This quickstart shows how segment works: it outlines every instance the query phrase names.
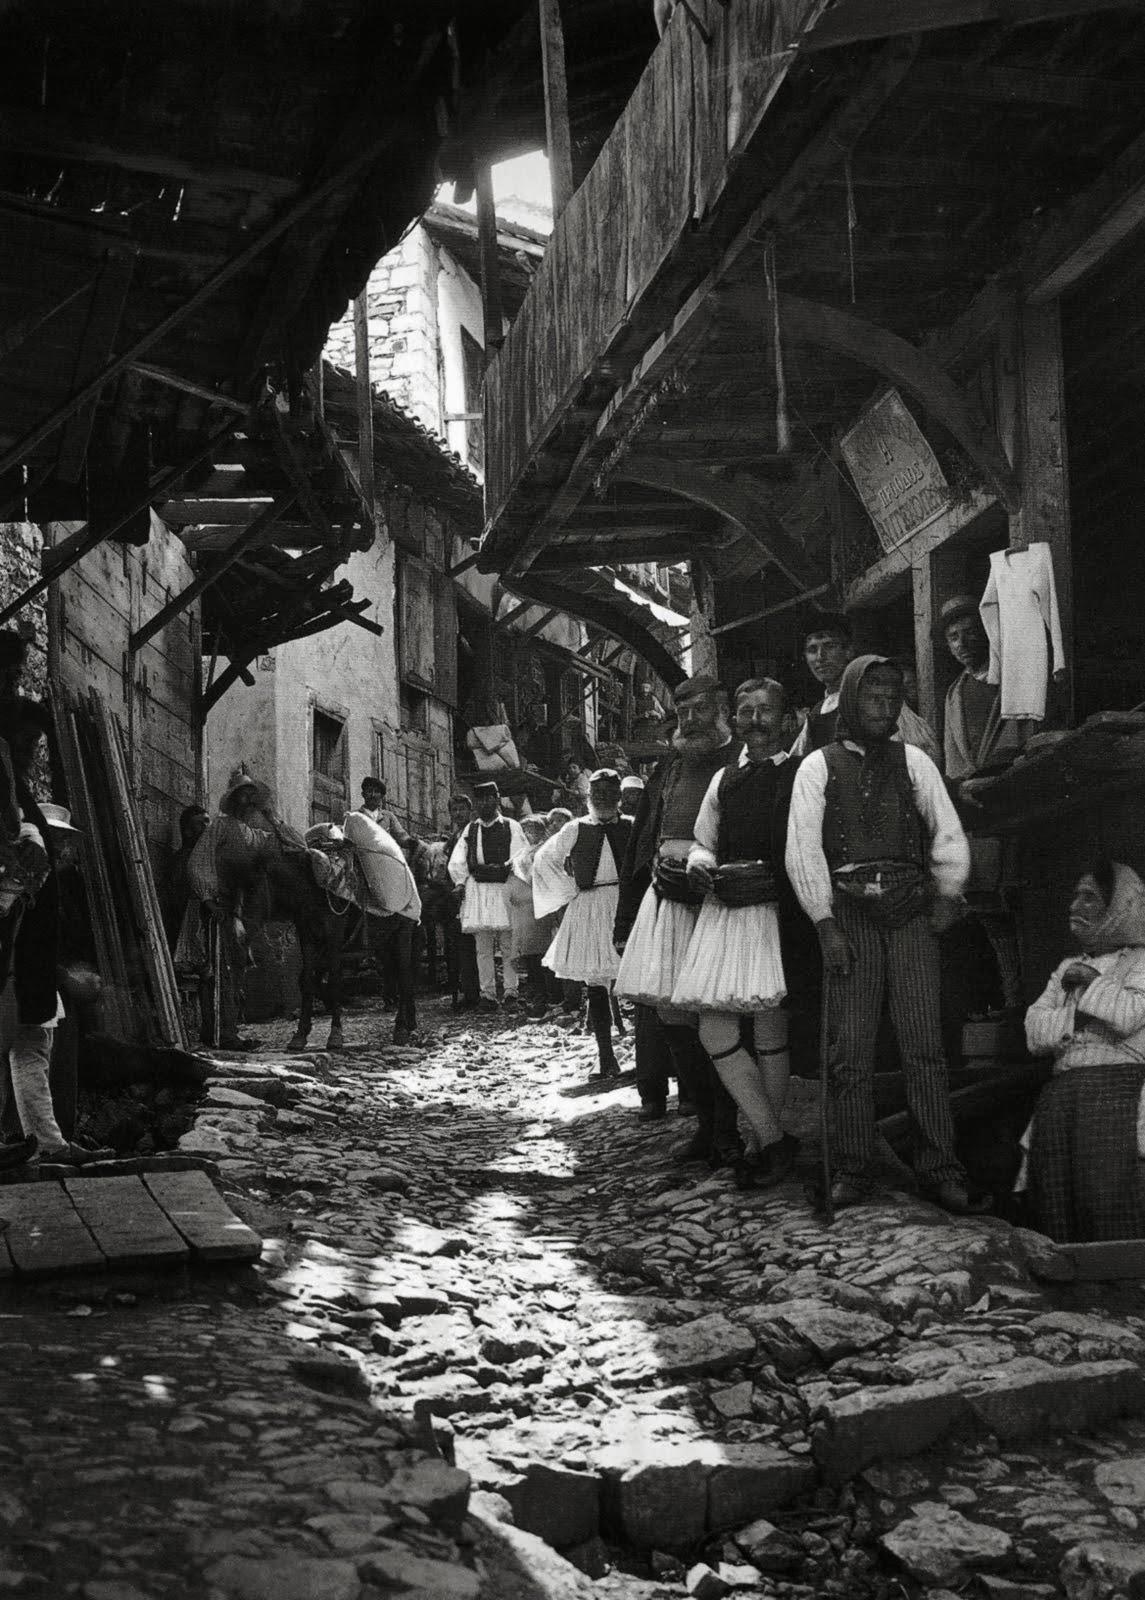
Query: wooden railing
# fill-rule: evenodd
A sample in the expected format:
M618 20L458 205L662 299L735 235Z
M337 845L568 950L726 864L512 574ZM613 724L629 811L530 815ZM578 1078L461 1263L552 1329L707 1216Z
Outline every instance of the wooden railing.
M680 6L595 164L557 222L539 270L501 351L485 373L485 486L487 526L495 522L530 460L559 420L595 363L606 354L687 232L711 213L784 77L795 48L826 7L829 0L690 0L691 12Z

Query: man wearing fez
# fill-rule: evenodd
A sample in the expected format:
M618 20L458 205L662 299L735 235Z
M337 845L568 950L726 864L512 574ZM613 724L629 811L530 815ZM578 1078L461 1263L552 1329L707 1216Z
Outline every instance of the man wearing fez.
M836 739L840 688L843 674L854 653L851 620L843 613L813 612L806 621L803 630L803 656L810 673L823 688L823 696L810 713L790 750L798 759ZM932 729L906 702L904 697L895 732L898 738L923 750L936 765L941 765L941 755Z
M506 886L514 856L528 848L528 842L518 821L501 813L499 786L492 780L473 785L477 817L461 830L449 860L449 872L453 882L464 889L461 917L461 931L474 937L481 1000L477 1009L487 1012L497 1010L494 954L499 943L501 949L505 1003L508 1009L516 1009L519 981L512 957L509 904Z
M699 1040L697 1014L673 1007L672 998L704 895L687 881L686 864L701 803L715 773L738 757L743 747L730 728L726 693L714 677L703 673L683 682L673 694L678 724L671 753L658 764L639 802L621 867L614 940L622 956L615 987L617 994L656 1007L682 1095L694 1104L700 1121L696 1136L681 1154L684 1159L706 1159L716 1164L737 1159L739 1152L735 1103L720 1082ZM660 1086L639 1086L642 1100L655 1108Z
M886 658L863 654L849 663L840 682L838 739L808 755L795 774L785 861L793 888L819 936L824 968L824 1063L835 1111L833 1204L838 1207L863 1202L874 1183L876 1152L874 1061L879 1020L885 996L900 1052L906 1097L914 1128L916 1169L924 1193L955 1214L984 1208L967 1191L965 1175L957 1156L940 1022L940 968L937 937L957 919L969 868L968 843L940 774L926 753L894 737L904 696L901 670Z

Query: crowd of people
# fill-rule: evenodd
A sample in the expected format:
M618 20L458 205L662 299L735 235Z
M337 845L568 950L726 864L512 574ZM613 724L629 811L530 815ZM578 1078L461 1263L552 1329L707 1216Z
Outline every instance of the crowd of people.
M805 629L803 659L824 693L794 731L788 689L772 677L749 678L730 694L710 675L693 676L675 689L671 739L647 780L606 767L587 774L581 816L565 808L514 817L491 779L450 801L451 834L435 847L411 837L387 803L384 783L368 776L355 817L399 859L407 888L389 905L382 954L394 979L398 1043L414 1037L414 932L419 915L442 929L454 1009L517 1012L522 1020L584 1015L597 1044L599 1082L618 1075L614 1031L632 1026L641 1118L664 1118L674 1079L680 1112L696 1119L679 1159L731 1166L741 1188L771 1187L792 1173L799 1150L788 1112L793 1075L825 1088L833 1208L863 1203L880 1177L875 1078L882 1020L889 1019L913 1137L913 1163L920 1191L954 1214L987 1209L959 1158L948 1084L940 940L971 919L996 956L999 995L1012 1004L1018 986L1014 934L1000 894L1000 844L965 826L986 780L1018 756L1028 732L1000 714L984 630L972 597L956 595L942 607L939 626L959 672L947 695L943 747L909 701L904 664L881 654L854 654L847 618L819 613ZM1027 1047L1053 1065L1025 1134L1016 1191L1029 1199L1032 1219L1058 1239L1145 1237L1145 882L1125 863L1098 862L1076 885L1069 920L1077 952L1061 962L1026 1015ZM60 895L78 874L68 811L40 801L50 709L19 692L26 645L16 634L0 634L0 977L3 981L0 1168L35 1155L80 1165L100 1155L74 1139L74 1094L65 1109L52 1066L69 980L59 960ZM283 823L264 834L266 790L241 773L223 795L218 819L189 806L173 871L172 942L234 920L188 881L203 837L229 829L255 850L281 847ZM245 950L220 946L215 972L226 993L204 989L203 1036L237 1047Z

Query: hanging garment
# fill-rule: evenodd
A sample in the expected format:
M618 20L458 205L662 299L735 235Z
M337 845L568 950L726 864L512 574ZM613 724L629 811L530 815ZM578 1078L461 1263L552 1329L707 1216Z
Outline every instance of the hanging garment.
M1066 667L1050 547L1046 542L1036 542L1024 550L993 552L990 557L990 575L979 609L990 646L988 681L1001 685L1000 717L1045 720L1051 645L1054 671Z

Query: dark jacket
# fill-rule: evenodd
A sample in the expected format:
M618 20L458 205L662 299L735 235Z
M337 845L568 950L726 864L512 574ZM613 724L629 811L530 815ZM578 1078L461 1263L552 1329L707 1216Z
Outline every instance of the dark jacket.
M660 838L665 786L670 773L681 757L675 751L658 763L643 791L634 817L623 861L619 869L620 876L617 911L614 923L614 938L618 941L627 940L643 898L651 882L651 870ZM734 737L726 747L726 762L737 761L743 746L742 741Z
M25 819L38 827L53 865L52 870L31 904L19 919L14 914L0 920L0 987L13 975L19 1022L23 1024L47 1023L55 1019L57 1006L56 976L59 917L58 887L50 830L36 801L25 783L17 777L16 794Z

